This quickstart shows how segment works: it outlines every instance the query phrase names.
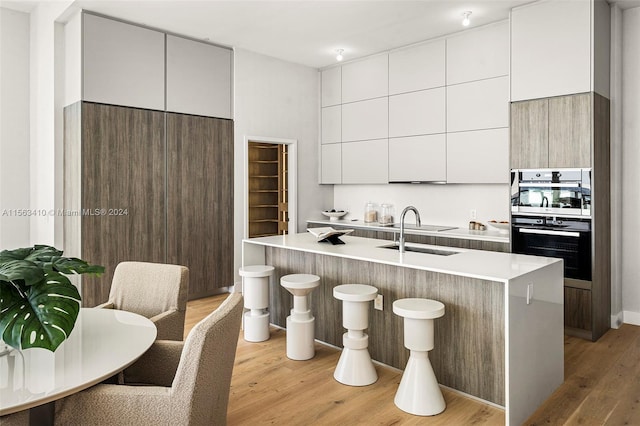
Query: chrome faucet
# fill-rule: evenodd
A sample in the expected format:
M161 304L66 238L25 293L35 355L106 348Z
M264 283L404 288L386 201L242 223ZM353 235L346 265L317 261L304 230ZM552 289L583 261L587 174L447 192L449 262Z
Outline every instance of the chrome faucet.
M399 252L402 253L405 251L405 245L404 228L405 216L408 211L413 211L415 215L416 219L416 224L419 228L421 225L420 215L417 209L413 206L407 206L402 212L400 220L400 230L399 243L398 241L399 247Z

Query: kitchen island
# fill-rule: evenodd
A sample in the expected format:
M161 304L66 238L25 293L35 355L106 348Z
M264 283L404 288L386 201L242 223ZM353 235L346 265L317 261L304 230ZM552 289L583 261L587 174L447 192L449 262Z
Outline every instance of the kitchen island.
M420 297L438 300L445 304L445 316L435 321L435 348L429 355L439 383L504 408L508 424L520 424L562 383L564 375L563 334L563 260L495 252L460 249L447 249L457 253L447 256L408 252L403 253L379 247L390 243L386 240L343 236L346 245L336 245L318 242L310 233L243 240L243 265L268 264L277 269L270 287L270 322L284 328L292 304L291 297L279 284L280 276L293 273L311 273L321 276L321 286L311 294L311 308L315 318L315 335L318 340L341 348L343 335L341 303L332 296L332 288L340 284L359 283L376 286L383 297L383 311L370 309L369 349L373 359L396 368L404 369L409 353L403 346L402 319L392 313L391 305L394 300L407 297Z

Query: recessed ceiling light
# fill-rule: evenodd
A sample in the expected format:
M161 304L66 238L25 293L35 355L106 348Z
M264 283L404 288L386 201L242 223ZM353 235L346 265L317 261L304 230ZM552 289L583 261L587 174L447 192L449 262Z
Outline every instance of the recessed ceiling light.
M467 11L462 14L463 16L462 25L466 27L467 26L469 26L470 22L470 20L469 16L470 16L472 12L471 11Z
M342 61L344 59L343 55L344 49L338 49L336 50L337 54L336 59L338 61Z

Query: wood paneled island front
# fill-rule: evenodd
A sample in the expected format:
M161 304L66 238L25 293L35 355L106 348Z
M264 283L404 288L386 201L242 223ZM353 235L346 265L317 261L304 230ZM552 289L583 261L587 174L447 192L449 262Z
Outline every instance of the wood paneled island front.
M270 322L286 328L286 319L292 307L291 295L278 284L281 276L294 273L311 273L321 277L321 286L311 294L311 307L315 320L315 339L342 348L342 304L332 296L332 288L340 284L359 283L377 287L384 300L382 311L370 308L369 349L373 360L404 370L409 355L403 344L403 322L391 309L392 302L400 298L415 297L435 299L445 304L445 315L435 321L435 347L429 356L439 383L505 408L507 424L521 424L564 380L563 321L563 260L557 259L453 248L456 253L448 256L411 252L400 253L380 246L388 245L390 241L355 237L341 237L346 244L337 246L319 242L309 233L243 240L243 265L266 264L276 267L270 287ZM326 380L333 380L329 373Z

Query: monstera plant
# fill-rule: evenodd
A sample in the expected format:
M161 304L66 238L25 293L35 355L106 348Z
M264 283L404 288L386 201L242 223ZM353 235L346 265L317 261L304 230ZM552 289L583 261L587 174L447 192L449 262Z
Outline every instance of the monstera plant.
M36 347L44 348L54 352L73 330L80 308L81 297L77 289L64 274L102 274L104 267L90 264L81 259L62 257L63 252L51 246L37 245L33 247L0 251L0 339L18 350Z

